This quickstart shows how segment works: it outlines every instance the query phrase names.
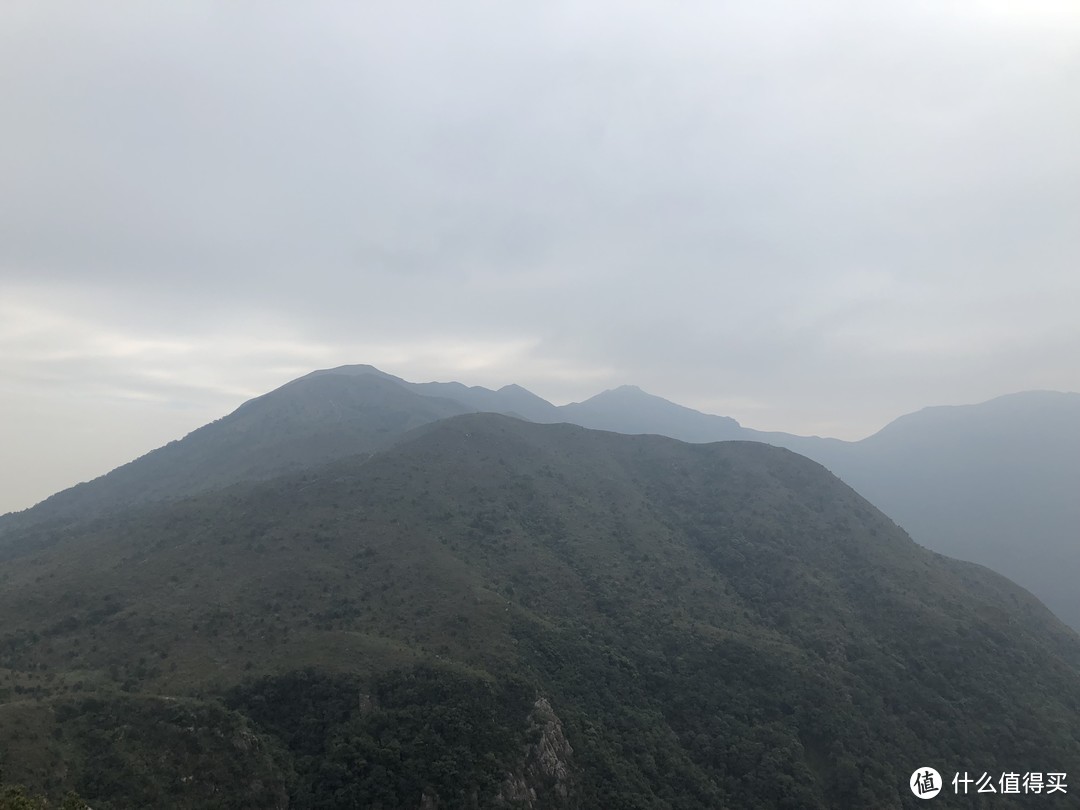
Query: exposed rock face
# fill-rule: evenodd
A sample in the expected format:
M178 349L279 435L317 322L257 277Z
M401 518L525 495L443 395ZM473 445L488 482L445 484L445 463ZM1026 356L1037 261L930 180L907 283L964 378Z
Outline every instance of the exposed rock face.
M545 697L537 697L529 717L528 743L521 763L515 771L508 773L496 800L496 805L541 810L548 808L576 808L578 804L573 791L572 758L573 750L564 734L561 722Z

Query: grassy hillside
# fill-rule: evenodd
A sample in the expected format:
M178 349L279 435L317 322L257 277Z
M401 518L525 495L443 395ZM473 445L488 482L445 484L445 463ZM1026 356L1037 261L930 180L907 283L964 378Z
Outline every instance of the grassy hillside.
M1080 756L1080 642L1030 595L988 570L927 552L821 466L787 451L754 443L688 445L654 436L632 437L478 414L441 421L373 458L354 458L262 484L239 486L23 539L24 553L0 572L0 752L8 778L57 795L73 787L95 807L160 806L251 806L252 794L294 807L638 807L643 808L916 806L905 780L916 765L931 763L941 771L1067 770ZM261 775L237 786L232 768ZM180 710L201 713L199 723L177 719Z

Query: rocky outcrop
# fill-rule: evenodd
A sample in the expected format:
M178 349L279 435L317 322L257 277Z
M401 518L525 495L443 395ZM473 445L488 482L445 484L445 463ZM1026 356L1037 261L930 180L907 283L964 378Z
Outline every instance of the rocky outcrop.
M547 699L541 696L537 698L529 717L528 741L520 766L507 775L496 798L496 806L545 810L549 808L576 808L578 804L575 797L572 763L573 749L564 734L562 724Z

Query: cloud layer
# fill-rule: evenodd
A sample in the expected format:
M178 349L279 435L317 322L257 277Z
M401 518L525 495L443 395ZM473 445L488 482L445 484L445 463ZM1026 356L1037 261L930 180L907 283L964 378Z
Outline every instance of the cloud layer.
M750 426L858 437L921 405L978 400L1024 388L1080 389L1080 228L1080 12L1073 3L719 3L121 4L9 3L0 32L0 396L10 414L6 445L33 434L3 471L9 493L26 465L103 471L116 462L66 436L63 425L95 411L102 427L175 437L180 412L202 421L315 366L367 361L405 377L498 385L515 381L561 403L628 381L690 405L735 416ZM13 509L70 482L62 475L0 505ZM106 417L122 399L122 420Z

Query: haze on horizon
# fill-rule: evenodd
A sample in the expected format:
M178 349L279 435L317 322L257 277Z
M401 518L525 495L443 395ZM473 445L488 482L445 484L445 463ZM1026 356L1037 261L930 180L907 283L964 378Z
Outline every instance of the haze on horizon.
M10 2L0 15L0 449L0 512L23 508L60 489L105 472L315 368L366 362L409 380L453 380L495 388L515 382L560 405L625 383L758 429L856 439L926 405L973 403L1025 389L1080 390L1080 150L1080 7L1067 2L903 3L592 3L368 5L159 5Z

